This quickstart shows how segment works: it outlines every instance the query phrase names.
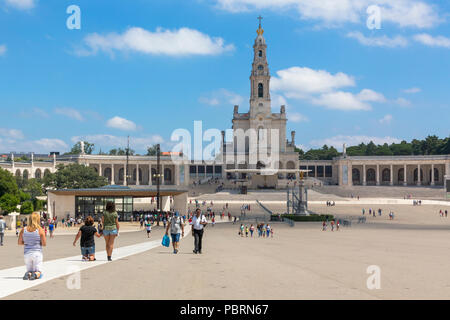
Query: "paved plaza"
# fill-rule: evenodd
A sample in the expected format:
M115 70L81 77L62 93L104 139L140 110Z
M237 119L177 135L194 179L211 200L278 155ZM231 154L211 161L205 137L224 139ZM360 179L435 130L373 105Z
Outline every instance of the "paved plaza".
M5 246L0 247L0 293L2 299L450 299L450 276L448 272L450 245L448 241L450 230L450 218L440 217L439 210L449 210L450 206L436 205L414 206L410 204L377 205L339 204L330 208L319 202L310 206L314 212L334 214L339 218L361 216L361 209L366 208L366 224L353 223L351 227L341 227L339 231L322 231L321 222L297 223L294 227L278 222L270 223L274 229L274 238L242 237L238 235L239 221L235 224L219 220L214 227L210 224L205 231L203 255L193 255L193 236L188 232L182 240L179 254L173 255L171 249L160 246L164 227L154 227L149 240L136 223L122 223L121 233L117 241L112 263L106 261L103 239L96 239L97 262L81 262L78 246L72 246L75 229L57 229L57 233L44 250L44 278L33 282L20 280L24 272L22 247L18 246L15 234L6 235ZM367 287L368 266L378 266L380 271L380 288L371 290ZM233 195L228 208L235 215L240 215L240 205ZM257 204L252 204L247 216L259 216L264 214ZM367 217L369 208L382 210L382 216ZM254 192L253 196L270 195L269 199L276 200L276 192ZM275 212L283 210L283 204L272 203L267 206ZM218 213L224 206L219 198L211 208ZM388 217L389 211L396 213L393 222ZM79 288L72 285L74 279L79 279ZM249 220L244 223L249 225L255 221ZM280 203L284 200L278 197Z

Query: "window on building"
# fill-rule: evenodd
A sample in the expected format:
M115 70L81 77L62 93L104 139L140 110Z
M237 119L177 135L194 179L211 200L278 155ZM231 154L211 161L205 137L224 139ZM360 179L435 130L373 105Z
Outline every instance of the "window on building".
M332 166L325 166L325 177L332 177Z
M264 92L263 85L264 84L260 83L258 85L258 97L261 98L264 96Z
M263 55L263 54L262 50L259 50L258 55L260 57L264 56Z

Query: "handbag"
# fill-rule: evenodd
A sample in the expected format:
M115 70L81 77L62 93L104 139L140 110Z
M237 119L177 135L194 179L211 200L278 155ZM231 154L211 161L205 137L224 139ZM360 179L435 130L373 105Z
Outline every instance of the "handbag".
M163 239L162 240L162 245L166 247L169 247L170 245L170 239L168 235L164 235Z

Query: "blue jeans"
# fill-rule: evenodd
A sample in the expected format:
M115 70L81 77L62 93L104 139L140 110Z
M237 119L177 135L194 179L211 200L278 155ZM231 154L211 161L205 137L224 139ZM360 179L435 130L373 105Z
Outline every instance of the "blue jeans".
M81 252L82 256L87 256L96 254L95 253L95 245L91 247L81 247Z

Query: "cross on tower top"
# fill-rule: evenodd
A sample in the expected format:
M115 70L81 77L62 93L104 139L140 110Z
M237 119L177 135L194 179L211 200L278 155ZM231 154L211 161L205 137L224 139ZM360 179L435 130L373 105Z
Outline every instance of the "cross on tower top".
M257 18L259 21L259 25L261 28L261 22L263 18L261 15Z

